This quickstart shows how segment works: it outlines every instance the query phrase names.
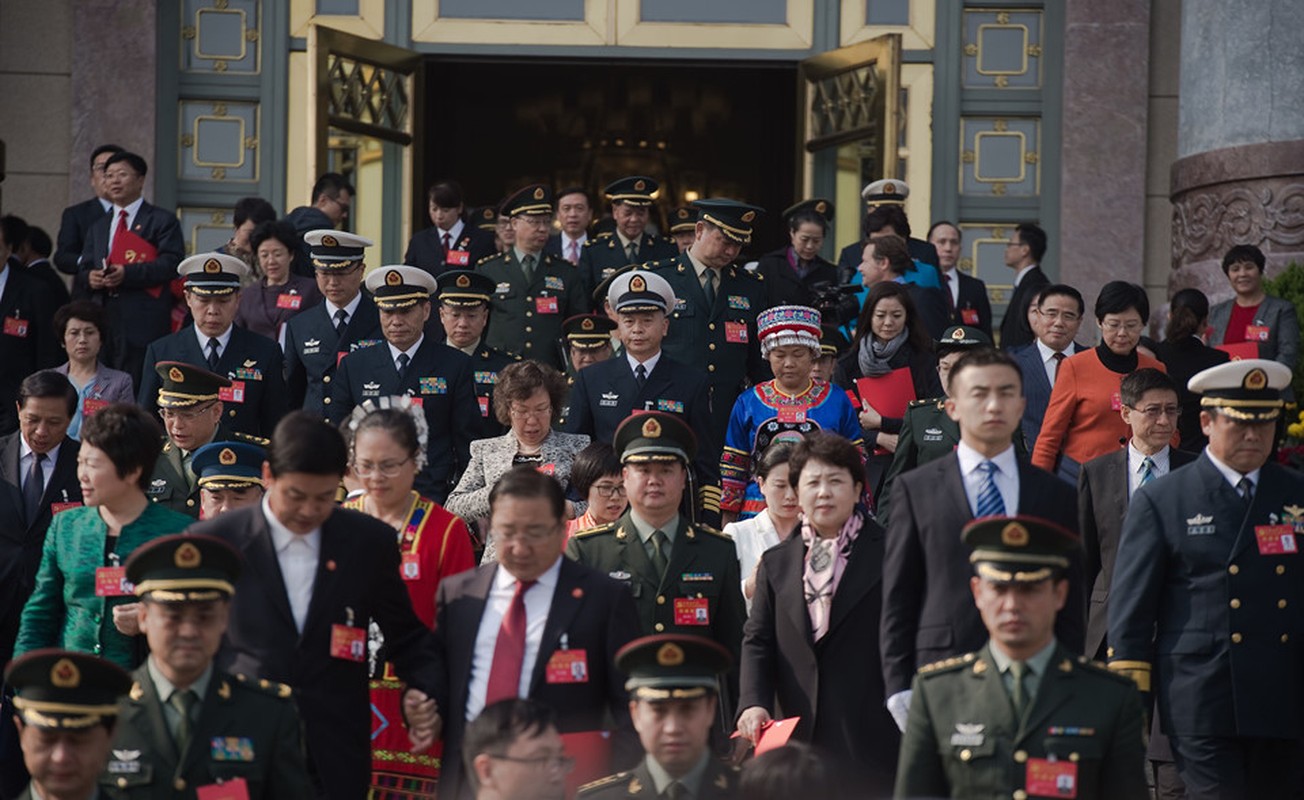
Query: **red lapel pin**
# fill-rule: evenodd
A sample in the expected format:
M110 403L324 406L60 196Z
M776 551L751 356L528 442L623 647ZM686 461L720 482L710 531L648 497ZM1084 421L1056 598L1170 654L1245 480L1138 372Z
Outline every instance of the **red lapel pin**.
M332 571L332 572L336 570L336 562L333 560L328 560L326 563L326 567L327 571Z
M582 588L577 587L572 590L572 597L577 599L582 598L584 593Z

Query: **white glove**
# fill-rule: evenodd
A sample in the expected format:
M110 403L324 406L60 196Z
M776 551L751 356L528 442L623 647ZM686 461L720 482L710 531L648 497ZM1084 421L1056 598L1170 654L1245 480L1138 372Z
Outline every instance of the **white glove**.
M905 733L910 704L912 697L912 690L907 689L896 693L887 698L886 706L901 732Z

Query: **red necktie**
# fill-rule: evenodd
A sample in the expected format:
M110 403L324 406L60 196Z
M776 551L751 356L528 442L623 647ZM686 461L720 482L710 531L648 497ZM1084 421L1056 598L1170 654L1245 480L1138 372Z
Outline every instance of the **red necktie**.
M114 239L117 242L117 236L126 233L128 230L127 220L128 216L128 212L126 209L122 209L119 214L118 223L115 230Z
M451 247L451 237L449 233L445 232L442 238L442 243L445 255L446 256Z
M537 581L518 582L514 595L498 632L485 698L485 706L502 699L518 697L526 643L527 616L523 596Z
M942 276L946 284L944 290L948 307L953 316L954 315L955 309L955 300L952 294L950 285L952 280L952 276L949 273L943 272Z

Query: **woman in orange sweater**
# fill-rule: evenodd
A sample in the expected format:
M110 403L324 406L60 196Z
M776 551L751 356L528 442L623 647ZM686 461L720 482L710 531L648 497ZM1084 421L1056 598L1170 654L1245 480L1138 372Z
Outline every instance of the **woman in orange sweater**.
M1102 334L1102 343L1093 349L1080 352L1061 361L1041 430L1034 447L1032 459L1034 465L1057 474L1075 484L1081 463L1119 448L1129 435L1129 429L1122 420L1119 388L1122 377L1140 368L1151 367L1167 372L1162 362L1136 352L1149 315L1149 302L1143 287L1123 281L1112 281L1102 288L1095 304L1095 315Z

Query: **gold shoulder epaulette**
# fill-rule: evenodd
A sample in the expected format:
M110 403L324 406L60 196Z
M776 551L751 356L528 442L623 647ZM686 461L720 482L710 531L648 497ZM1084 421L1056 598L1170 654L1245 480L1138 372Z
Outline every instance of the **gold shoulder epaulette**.
M578 794L582 795L588 792L614 784L624 780L630 776L631 772L620 772L582 785L577 790Z
M916 400L912 400L908 402L908 408L916 408L925 406L933 402L931 399L920 399Z
M236 682L245 687L259 690L266 694L283 699L291 698L293 691L289 685L265 679L256 679L237 673L232 676Z
M233 432L232 437L234 440L248 443L267 448L270 444L270 439L239 432Z
M975 661L977 657L975 653L968 653L962 656L958 656L940 660L923 666L918 669L918 674L923 675L936 674L945 671L949 671L963 667Z
M617 526L616 522L605 523L605 524L576 531L573 535L573 538L584 537L589 537L598 534L614 531Z
M703 523L694 523L694 528L704 533L732 542L733 538L731 535Z
M483 257L476 262L477 267L489 261L499 257L503 254L500 253L497 253L489 255Z

